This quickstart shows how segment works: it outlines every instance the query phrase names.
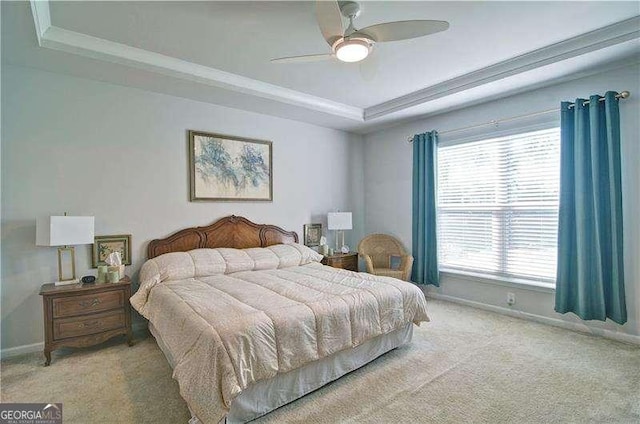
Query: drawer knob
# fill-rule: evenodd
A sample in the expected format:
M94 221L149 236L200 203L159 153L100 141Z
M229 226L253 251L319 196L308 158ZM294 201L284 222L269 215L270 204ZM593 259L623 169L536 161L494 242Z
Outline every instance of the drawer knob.
M82 307L92 307L97 305L100 304L100 300L99 298L95 298L91 301L89 301L87 300L79 302L79 305Z

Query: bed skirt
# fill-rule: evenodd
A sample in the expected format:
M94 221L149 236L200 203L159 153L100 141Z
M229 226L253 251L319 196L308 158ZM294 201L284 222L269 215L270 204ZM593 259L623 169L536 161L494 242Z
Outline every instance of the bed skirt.
M245 423L268 413L313 391L370 362L385 353L411 341L413 333L413 324L409 323L404 327L370 340L352 349L342 351L283 374L279 374L270 379L260 381L244 390L232 403L228 415L220 423L232 424ZM158 345L163 352L172 368L174 367L174 361L164 343L151 323L149 323L149 330L156 340ZM188 424L200 424L199 420L194 415Z

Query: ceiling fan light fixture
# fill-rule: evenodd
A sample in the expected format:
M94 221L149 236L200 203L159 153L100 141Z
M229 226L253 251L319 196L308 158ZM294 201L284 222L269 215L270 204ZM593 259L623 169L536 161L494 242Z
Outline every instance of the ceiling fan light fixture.
M335 55L340 61L353 63L354 62L358 62L364 59L369 55L371 48L369 43L363 40L356 39L354 40L346 40L338 43L335 49Z

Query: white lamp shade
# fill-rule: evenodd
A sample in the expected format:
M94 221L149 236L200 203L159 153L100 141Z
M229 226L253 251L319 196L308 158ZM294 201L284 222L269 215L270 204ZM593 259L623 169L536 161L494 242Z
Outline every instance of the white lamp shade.
M335 212L333 213L328 213L327 218L328 230L352 230L352 212Z
M43 218L38 218L36 222L36 246L58 246L73 245L90 244L94 243L94 216L50 216Z

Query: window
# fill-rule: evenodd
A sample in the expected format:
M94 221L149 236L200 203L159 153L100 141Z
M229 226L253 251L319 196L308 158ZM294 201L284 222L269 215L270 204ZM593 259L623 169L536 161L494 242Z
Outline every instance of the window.
M458 270L514 278L551 282L555 281L556 265L560 154L560 130L555 128L438 148L438 227L439 261L441 269Z

